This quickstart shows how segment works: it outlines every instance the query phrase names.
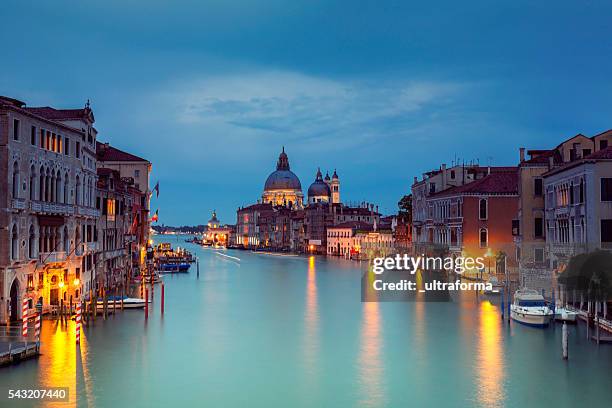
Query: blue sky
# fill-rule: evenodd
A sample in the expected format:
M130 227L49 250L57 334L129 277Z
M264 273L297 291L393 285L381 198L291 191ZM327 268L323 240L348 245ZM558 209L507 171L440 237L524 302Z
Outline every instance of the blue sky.
M162 193L152 206L160 208L160 222L171 225L205 223L214 207L224 222L235 222L235 208L256 201L283 145L305 191L319 168L339 171L343 199L378 203L386 213L394 212L399 198L408 191L413 177L446 161L479 159L481 164L510 165L518 161L518 147L547 148L578 132L590 135L612 128L612 3L605 1L470 1L251 1L217 0L165 1L107 0L103 2L4 0L1 13L0 35L3 39L0 93L26 101L31 106L78 107L91 98L100 139L153 161L152 185L159 179Z

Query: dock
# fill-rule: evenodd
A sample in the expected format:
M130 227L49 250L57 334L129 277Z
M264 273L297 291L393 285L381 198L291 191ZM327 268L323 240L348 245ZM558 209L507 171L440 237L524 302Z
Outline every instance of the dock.
M0 366L5 366L29 359L37 357L40 355L40 345L36 342L19 341L11 342L2 341L0 344Z

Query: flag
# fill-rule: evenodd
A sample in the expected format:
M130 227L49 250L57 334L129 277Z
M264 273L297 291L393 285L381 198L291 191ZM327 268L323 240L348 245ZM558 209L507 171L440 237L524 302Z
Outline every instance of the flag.
M156 197L159 197L159 182L157 182L155 186L152 191L152 192L155 191L156 193Z
M155 214L152 216L151 221L152 222L157 222L158 220L158 210L156 210Z
M136 234L138 224L138 220L136 216L134 216L134 219L132 224L129 230L129 234L132 235L132 234Z

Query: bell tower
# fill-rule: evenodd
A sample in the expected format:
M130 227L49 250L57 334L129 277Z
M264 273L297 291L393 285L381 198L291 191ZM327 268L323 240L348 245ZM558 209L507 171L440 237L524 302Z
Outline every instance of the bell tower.
M340 183L338 175L337 174L335 169L334 172L332 176L330 184L330 188L332 193L332 203L336 204L341 202L340 199Z

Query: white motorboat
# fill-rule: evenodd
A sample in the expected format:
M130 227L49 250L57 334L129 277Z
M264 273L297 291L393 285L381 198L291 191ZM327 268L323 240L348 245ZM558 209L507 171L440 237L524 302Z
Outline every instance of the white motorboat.
M555 310L555 320L557 321L566 322L571 324L577 322L577 313L571 310L561 307L557 307Z
M535 290L527 289L516 290L514 297L514 301L511 307L511 318L515 321L522 324L535 327L545 327L550 323L554 316L553 312L546 304L544 297Z

